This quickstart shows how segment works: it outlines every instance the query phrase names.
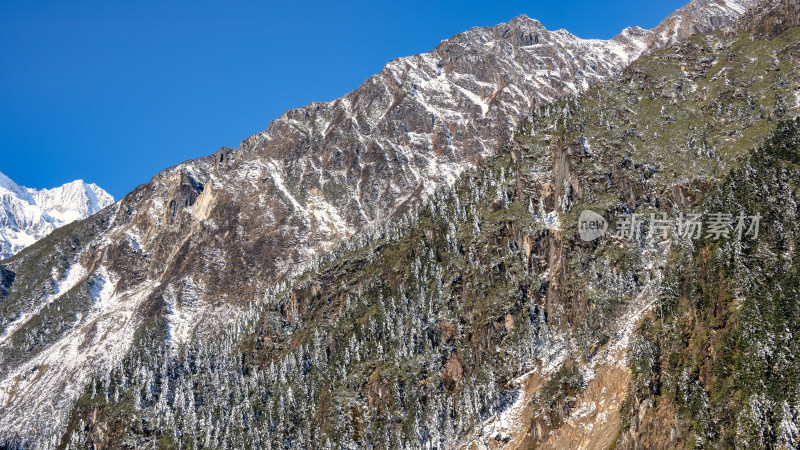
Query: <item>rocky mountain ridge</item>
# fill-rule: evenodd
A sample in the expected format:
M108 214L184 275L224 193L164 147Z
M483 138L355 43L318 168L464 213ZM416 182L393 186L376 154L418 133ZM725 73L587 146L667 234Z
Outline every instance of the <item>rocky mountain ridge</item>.
M735 448L797 448L800 404L798 350L797 263L800 103L793 98L800 87L800 28L761 42L742 32L697 35L637 60L616 77L594 85L583 94L538 107L515 130L513 142L447 187L439 188L412 213L351 239L290 284L267 290L220 337L188 344L175 353L164 342L165 325L155 322L145 327L120 365L95 377L73 408L66 433L53 439L62 446L115 445L172 447L347 448ZM695 236L668 227L664 233L614 220L633 213L650 221L700 212L708 227L711 214L761 214L759 238L732 231L717 239L710 230ZM610 231L591 241L581 239L578 224L587 209L609 220Z
M441 186L453 183L460 174L496 153L529 110L619 73L636 57L698 30L728 25L752 1L694 1L653 30L629 29L611 41L582 40L562 30L551 33L534 20L522 16L496 27L471 29L443 42L430 53L394 60L355 91L339 99L290 111L235 149L222 148L214 154L167 169L111 207L86 221L66 228L4 263L16 277L0 310L0 406L0 429L27 435L64 426L64 414L94 371L104 371L120 361L144 325L164 320L168 340L175 348L225 325L270 286L302 272L313 258L362 229L397 219Z

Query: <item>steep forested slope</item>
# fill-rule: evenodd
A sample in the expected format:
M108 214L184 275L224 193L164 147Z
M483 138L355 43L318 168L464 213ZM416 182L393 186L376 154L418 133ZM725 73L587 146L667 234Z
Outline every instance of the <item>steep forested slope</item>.
M213 336L267 287L302 273L312 259L361 229L396 219L440 186L451 184L460 173L494 154L534 104L548 103L618 73L637 56L697 31L707 31L732 22L751 0L693 2L697 7L679 10L653 30L629 29L613 40L584 40L562 30L552 32L525 15L494 27L474 28L441 42L431 52L393 60L354 91L338 99L290 110L235 149L223 148L213 154L166 169L124 197L101 223L86 221L34 249L3 262L4 270L19 273L0 309L0 434L20 433L35 436L42 430L61 429L70 406L95 370L106 371L129 349L134 331L166 310L172 345L186 342L195 332ZM66 294L75 291L82 297L80 302Z
M793 270L796 125L782 125L772 143L759 147L781 121L798 115L800 30L791 30L769 41L755 41L747 34L700 36L637 61L618 78L573 99L537 109L517 130L514 141L480 169L468 171L452 188L440 189L415 212L387 225L359 234L315 263L314 268L291 283L266 292L224 336L171 350L165 315L156 314L134 337L133 349L110 374L96 377L73 409L66 435L48 437L63 446L163 447L399 447L513 446L641 445L670 446L712 443L782 442L778 430L797 429L795 394L786 395L786 407L774 397L793 382L793 326L782 328L795 312L780 292L792 290ZM589 208L611 220L621 213L716 213L730 209L765 216L761 239L737 247L733 240L617 239L609 235L587 243L577 236L580 211ZM767 368L780 375L761 383ZM731 351L716 353L723 341Z
M658 302L658 313L644 321L632 346L633 377L623 413L626 420L625 443L666 442L674 431L683 446L690 447L696 444L743 448L796 448L800 443L800 363L797 358L800 347L800 271L797 258L798 238L798 190L800 183L800 120L782 124L769 142L760 147L737 169L733 171L701 201L700 206L706 211L731 211L735 215L742 211L762 217L758 240L713 240L704 236L696 243L677 246L670 253L670 264Z

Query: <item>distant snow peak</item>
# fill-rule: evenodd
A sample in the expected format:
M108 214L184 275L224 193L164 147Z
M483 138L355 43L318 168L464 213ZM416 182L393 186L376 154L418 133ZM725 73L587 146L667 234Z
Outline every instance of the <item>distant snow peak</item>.
M114 201L113 197L95 184L86 183L82 180L77 180L56 188L38 190L28 189L38 205L50 213L50 215L66 224L75 220L79 220L89 216L99 211Z
M57 228L77 220L81 220L94 214L114 202L113 197L96 185L77 180L56 188L39 190L20 186L0 172L0 260L9 258L24 248L31 245Z

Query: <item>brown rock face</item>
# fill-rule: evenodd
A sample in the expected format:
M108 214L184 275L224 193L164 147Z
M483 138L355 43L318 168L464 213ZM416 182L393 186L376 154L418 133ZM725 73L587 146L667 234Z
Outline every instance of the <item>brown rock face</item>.
M456 354L452 354L449 358L442 370L442 374L445 378L456 382L460 381L463 376L463 365L461 361Z
M630 29L611 41L583 40L563 30L549 32L539 22L523 16L490 28L474 28L444 41L429 53L393 60L356 90L336 100L291 110L234 149L224 148L209 156L186 162L163 171L100 214L53 235L4 263L17 277L0 312L0 430L27 433L37 427L61 427L64 412L94 370L106 370L128 350L134 334L148 319L166 319L169 342L177 345L192 338L196 331L201 337L214 333L269 287L303 271L315 256L362 230L402 214L439 186L451 183L464 170L493 154L510 136L513 127L532 107L575 92L617 73L640 54L695 32L729 24L749 0L733 1L695 1L654 30ZM42 333L42 314L57 314L63 325L56 333ZM39 365L52 368L34 380L25 375ZM460 376L457 358L447 369L455 380ZM25 343L30 335L43 336L32 343Z
M770 39L779 35L790 28L800 26L800 1L796 0L764 0L757 5L751 8L739 18L735 28L751 33L756 39Z

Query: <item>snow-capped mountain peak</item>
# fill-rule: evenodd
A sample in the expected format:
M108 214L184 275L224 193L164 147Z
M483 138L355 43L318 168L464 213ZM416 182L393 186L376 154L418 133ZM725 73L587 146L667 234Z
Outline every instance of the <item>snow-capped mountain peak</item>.
M56 188L39 190L28 189L35 201L53 217L66 223L87 217L97 212L114 201L113 197L95 184L87 183L82 180L77 180Z
M4 174L0 171L0 195L12 194L31 203L34 201L27 190L18 185Z
M114 202L113 197L97 185L77 180L56 188L39 190L20 186L0 171L0 259L6 259L45 236L57 228L74 221L83 219L99 211Z

